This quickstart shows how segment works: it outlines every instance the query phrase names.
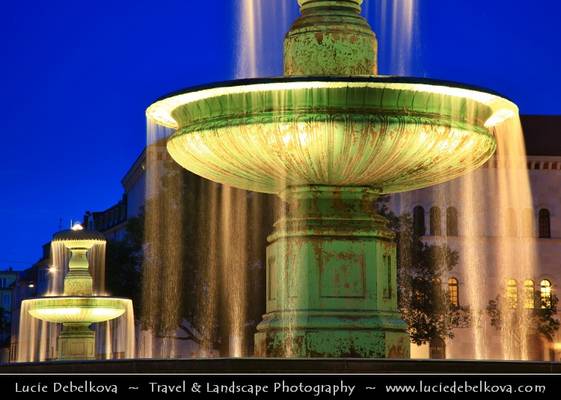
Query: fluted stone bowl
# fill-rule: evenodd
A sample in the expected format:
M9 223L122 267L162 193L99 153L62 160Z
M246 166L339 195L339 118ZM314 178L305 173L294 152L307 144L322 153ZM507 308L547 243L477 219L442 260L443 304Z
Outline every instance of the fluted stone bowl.
M90 297L46 297L24 300L23 304L27 303L29 312L33 317L44 321L56 323L95 323L107 321L121 316L132 302L130 299L111 297L94 296Z
M287 187L299 185L370 186L382 193L390 193L426 187L453 179L479 167L492 155L496 147L494 128L498 124L519 114L516 105L494 93L453 83L422 79L377 76L373 77L289 77L235 81L190 89L161 98L147 109L147 117L159 124L176 130L166 144L170 155L183 167L210 180L257 192L278 193Z
M97 243L102 243L106 242L105 236L101 233L93 230L77 230L69 229L57 232L53 236L52 242L61 242L68 248L84 248L89 249Z

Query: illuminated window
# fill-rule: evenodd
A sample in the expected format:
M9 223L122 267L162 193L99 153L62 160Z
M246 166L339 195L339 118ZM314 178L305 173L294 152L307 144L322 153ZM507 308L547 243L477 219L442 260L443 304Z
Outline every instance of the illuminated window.
M525 280L524 283L524 308L527 309L533 309L534 307L534 281L532 280Z
M549 238L551 237L550 228L550 214L548 210L546 209L540 209L539 214L539 237L542 238Z
M416 206L413 211L413 213L414 233L419 236L424 236L426 231L425 224L424 208L420 206Z
M552 288L551 283L549 280L545 279L540 282L540 292L541 304L541 308L551 308L551 298Z
M509 279L507 282L506 295L508 304L510 308L517 308L518 300L518 292L517 281L513 279Z
M455 306L459 306L459 286L457 278L451 277L448 281L448 287L450 300L451 304Z
M456 208L452 207L448 207L446 211L446 234L449 236L457 236L458 234L458 214Z
M433 236L440 236L442 232L441 231L441 215L440 208L436 207L431 207L430 212L430 235Z

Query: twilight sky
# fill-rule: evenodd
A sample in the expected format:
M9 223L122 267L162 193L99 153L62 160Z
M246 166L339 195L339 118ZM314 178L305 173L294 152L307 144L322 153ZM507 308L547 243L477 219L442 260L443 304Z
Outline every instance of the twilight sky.
M236 54L246 54L249 45L242 40L243 53L238 50L239 5L243 1L260 2L263 19L258 28L257 52L261 54L258 70L264 75L281 75L281 51L282 35L296 14L295 0L97 0L93 2L70 0L21 0L4 3L0 15L0 106L2 143L0 149L0 270L10 266L20 269L26 268L39 258L41 247L60 226L67 228L70 220L81 218L86 210L101 211L117 202L122 196L121 179L146 143L144 110L153 100L168 92L194 85L234 78L236 71ZM380 42L380 74L404 74L464 82L493 89L515 101L523 114L561 114L561 2L557 0L526 1L516 0L366 0L364 10ZM412 18L408 18L403 3L414 4Z

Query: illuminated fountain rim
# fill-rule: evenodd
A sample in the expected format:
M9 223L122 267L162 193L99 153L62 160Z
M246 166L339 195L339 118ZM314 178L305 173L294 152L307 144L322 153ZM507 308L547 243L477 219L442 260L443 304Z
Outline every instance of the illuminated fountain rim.
M104 296L51 296L24 300L22 304L28 307L29 314L35 318L49 322L58 323L95 323L107 321L117 318L124 314L128 306L132 305L132 300L124 298Z
M495 126L518 115L518 109L515 104L495 93L456 83L416 78L365 76L349 77L288 77L231 81L190 89L164 97L147 109L148 120L176 129L167 142L167 149L172 158L186 169L209 180L247 190L278 194L288 187L315 185L345 187L353 186L374 188L380 193L387 194L423 188L451 180L482 166L496 150Z
M518 114L518 107L509 99L494 91L476 86L450 81L425 78L394 76L293 76L289 77L256 78L225 81L191 87L170 93L159 98L145 110L148 119L168 128L177 129L178 125L172 114L175 109L181 106L207 99L224 95L265 92L279 90L337 88L371 88L388 89L439 94L468 99L491 108L492 114L484 123L485 128L491 128Z

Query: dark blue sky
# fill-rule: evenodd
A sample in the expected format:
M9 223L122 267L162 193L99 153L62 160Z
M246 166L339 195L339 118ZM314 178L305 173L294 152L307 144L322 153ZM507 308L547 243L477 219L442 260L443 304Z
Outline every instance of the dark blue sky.
M3 3L0 15L0 105L2 142L0 149L0 269L11 265L17 268L27 267L40 256L40 248L58 228L60 218L65 229L71 219L81 218L85 210L103 210L118 201L123 192L119 181L146 144L144 109L156 98L168 92L192 85L229 79L234 76L237 21L236 10L240 0L158 0L97 0L93 2L71 0L20 0ZM367 15L380 41L380 72L384 74L398 73L400 60L409 59L405 72L413 75L459 81L491 88L514 100L524 114L561 114L561 2L553 0L535 2L506 0L416 0L412 51L408 57L389 48L402 44L404 21L398 17L393 24L390 17L392 6L409 0L366 0ZM260 0L267 10L264 37L266 45L265 75L280 74L281 35L289 21L279 20L280 2L288 2L288 20L295 15L294 0ZM384 3L388 12L382 13Z

